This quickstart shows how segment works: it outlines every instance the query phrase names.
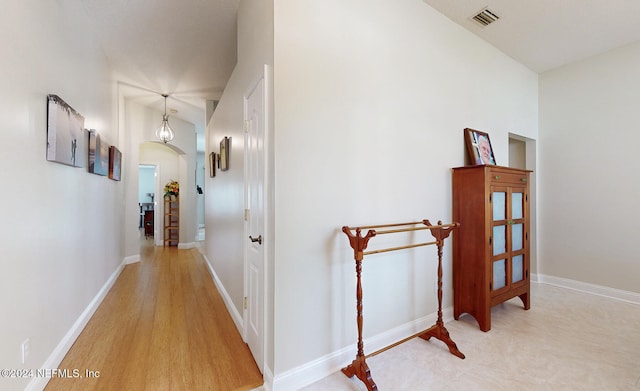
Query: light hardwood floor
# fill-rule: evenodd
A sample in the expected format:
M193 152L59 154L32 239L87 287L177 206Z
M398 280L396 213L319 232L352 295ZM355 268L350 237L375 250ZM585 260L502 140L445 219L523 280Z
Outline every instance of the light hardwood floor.
M141 262L126 266L118 279L59 367L63 369L78 370L82 378L69 379L52 378L45 390L50 391L134 390L139 391L182 390L249 390L261 385L263 380L247 346L242 340L213 282L204 260L196 249L180 250L174 247L155 247L148 245L142 247ZM90 376L99 372L98 378Z

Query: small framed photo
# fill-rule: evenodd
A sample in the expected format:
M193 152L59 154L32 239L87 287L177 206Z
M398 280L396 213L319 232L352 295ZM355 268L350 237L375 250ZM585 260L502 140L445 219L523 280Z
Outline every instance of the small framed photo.
M109 146L109 166L108 177L113 180L117 181L121 181L121 171L122 153L114 146Z
M230 144L230 138L228 137L224 137L224 138L220 143L220 155L219 157L220 161L220 165L219 167L221 171L227 171L229 168L229 156L230 150L229 152Z
M477 165L496 165L496 162L488 134L484 132L468 128L464 129L466 147L472 164Z
M211 178L215 177L216 173L217 163L217 155L215 152L211 152L209 156L210 176Z
M110 146L107 144L101 141L100 136L93 128L89 132L88 165L88 172L98 175L105 176L109 175L110 161Z

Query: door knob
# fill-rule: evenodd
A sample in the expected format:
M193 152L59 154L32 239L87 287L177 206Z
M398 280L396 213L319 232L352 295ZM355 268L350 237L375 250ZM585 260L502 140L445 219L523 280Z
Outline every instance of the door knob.
M257 243L261 245L262 243L262 236L260 235L256 238L255 238L251 236L249 236L249 238L251 241L252 242L259 242Z

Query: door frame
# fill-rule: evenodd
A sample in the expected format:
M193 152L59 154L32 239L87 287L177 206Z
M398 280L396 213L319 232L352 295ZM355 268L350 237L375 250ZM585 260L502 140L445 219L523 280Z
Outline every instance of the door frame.
M264 130L262 143L263 147L263 232L262 292L260 292L263 309L262 314L262 356L258 359L262 362L256 364L262 369L263 377L267 370L267 353L268 325L268 319L272 318L268 292L272 292L270 281L273 240L272 220L273 202L272 180L271 119L270 111L271 103L271 90L270 67L265 63L262 72L250 85L243 97L243 128L248 120L248 99L259 83L263 82L263 100ZM248 251L250 243L247 238L251 234L248 230L248 220L245 216L244 226L243 269L243 298L248 299L249 270ZM247 191L248 183L247 179L248 175L248 144L244 142L244 171L243 175L244 189L244 208L248 209ZM247 342L248 324L248 312L247 307L243 305L243 326L242 335L243 341ZM246 131L242 132L246 141Z

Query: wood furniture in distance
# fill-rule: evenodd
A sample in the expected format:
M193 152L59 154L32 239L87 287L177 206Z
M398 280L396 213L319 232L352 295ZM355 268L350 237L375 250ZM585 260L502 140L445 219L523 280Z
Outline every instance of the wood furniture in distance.
M177 197L173 198L165 197L164 202L164 246L177 246L179 242L179 198Z
M144 226L145 238L147 238L154 235L154 211L152 210L145 210L144 213Z
M453 237L453 275L454 297L454 318L458 319L464 312L474 317L482 331L489 331L491 327L491 308L517 296L523 301L525 311L530 308L529 243L529 175L531 171L490 165L478 165L453 168L453 219L461 224Z
M150 203L139 203L139 208L140 212L139 219L139 227L141 230L144 226L144 215L146 211L150 210L154 210L154 203L152 202Z
M366 386L369 391L377 391L377 386L373 380L370 371L366 362L366 358L374 356L403 343L413 338L418 337L428 340L432 337L440 340L446 344L450 352L460 358L465 358L449 335L442 318L442 252L444 241L454 229L458 227L457 223L443 225L440 220L434 227L427 219L419 222L399 223L395 224L355 227L343 226L342 230L347 236L354 253L354 258L356 265L356 302L358 337L356 357L351 364L341 370L348 377L357 376ZM428 329L413 335L377 351L365 356L362 332L363 324L363 297L361 275L364 255L393 251L430 245L437 244L438 264L437 274L438 280L438 308L436 324ZM370 239L377 235L424 230L429 229L436 241L375 250L365 251ZM362 229L368 229L367 233L363 238ZM379 227L382 231L376 231Z

